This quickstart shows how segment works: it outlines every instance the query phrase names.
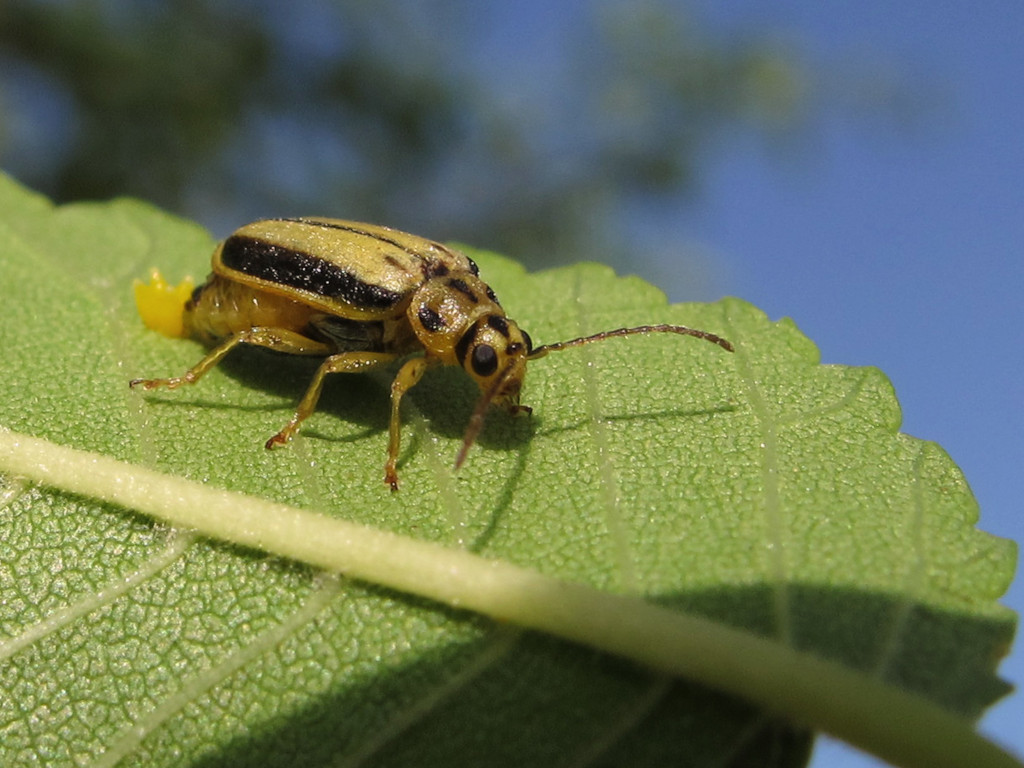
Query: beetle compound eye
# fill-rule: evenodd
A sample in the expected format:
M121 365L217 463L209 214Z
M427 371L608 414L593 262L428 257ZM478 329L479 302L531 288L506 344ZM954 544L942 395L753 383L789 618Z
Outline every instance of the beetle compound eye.
M471 363L473 370L478 376L485 377L489 376L494 373L498 365L498 357L493 347L486 344L481 344L474 349L472 354Z

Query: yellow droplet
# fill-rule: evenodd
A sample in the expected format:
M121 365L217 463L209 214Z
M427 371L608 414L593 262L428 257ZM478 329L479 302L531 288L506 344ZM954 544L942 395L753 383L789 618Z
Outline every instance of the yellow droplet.
M176 286L170 286L155 267L151 272L149 284L138 280L133 281L134 295L138 312L142 320L147 327L169 337L183 337L185 333L183 319L184 307L195 287L194 280L189 276Z

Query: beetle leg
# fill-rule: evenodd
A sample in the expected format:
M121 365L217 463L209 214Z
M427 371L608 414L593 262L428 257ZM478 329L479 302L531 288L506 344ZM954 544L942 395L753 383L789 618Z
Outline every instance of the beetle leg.
M430 363L425 357L414 357L402 365L392 383L391 390L391 413L389 429L389 446L386 467L385 480L391 487L392 491L398 491L398 481L396 467L400 446L401 429L400 418L400 403L403 396L406 392L418 383Z
M266 448L270 449L288 442L298 430L302 422L314 412L321 393L325 377L333 373L347 373L364 372L392 361L398 356L392 353L366 352L342 352L328 357L318 369L290 421L276 434L266 441Z
M163 387L174 389L186 384L194 383L215 366L233 349L240 344L249 344L266 348L285 353L307 355L325 355L330 353L331 347L290 330L261 327L254 327L235 334L215 347L194 366L181 376L161 379L135 379L129 382L129 386L133 388L140 387L145 390Z

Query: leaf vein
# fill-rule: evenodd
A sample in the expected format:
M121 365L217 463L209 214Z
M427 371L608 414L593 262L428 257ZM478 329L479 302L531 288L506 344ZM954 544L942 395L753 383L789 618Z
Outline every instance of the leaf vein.
M97 768L113 768L120 760L134 752L146 739L185 707L245 666L280 644L299 628L315 618L341 590L342 577L324 574L318 587L304 604L284 621L264 631L244 647L229 655L212 667L202 670L184 681L180 687L147 713L128 725L111 741L108 749L92 764Z
M193 533L177 532L172 535L164 548L146 561L129 576L116 578L98 591L62 608L53 611L42 620L24 628L19 635L0 641L0 660L7 659L42 638L101 607L108 605L151 578L177 560L183 554L196 538Z

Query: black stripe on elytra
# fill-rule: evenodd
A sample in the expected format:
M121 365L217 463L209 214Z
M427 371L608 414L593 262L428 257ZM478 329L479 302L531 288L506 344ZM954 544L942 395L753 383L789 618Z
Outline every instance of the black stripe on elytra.
M403 245L397 241L377 233L371 232L351 225L314 219L309 219L301 218L280 218L271 220L304 224L308 226L339 230L366 237L392 245L412 255L423 257L420 253Z
M447 275L449 271L448 266L438 261L432 256L419 251L381 234L368 231L355 226L299 217L300 218L279 218L271 220L303 224L309 226L339 230L366 237L391 245L421 260L424 264L423 274L425 278ZM455 254L449 249L440 244L427 240L430 244L454 258ZM475 263L469 258L470 269L475 275L478 271Z
M401 243L394 239L353 226L349 225L304 218L278 218L273 220L339 230L366 237L391 245L420 260L422 264L422 274L424 279L447 276L451 268L445 262L438 260L434 254L422 252ZM479 270L475 262L467 257L448 248L440 243L427 240L430 245L456 261L463 258L468 261L470 273L477 275ZM385 261L395 267L405 272L409 271L392 256L386 256Z
M402 294L361 280L336 264L314 255L270 243L264 240L240 235L232 235L224 243L221 253L221 262L228 268L274 284L304 290L324 297L338 300L355 307L371 309L389 309L402 300Z
M388 265L409 275L410 273L406 265L392 254L386 254L383 258Z

